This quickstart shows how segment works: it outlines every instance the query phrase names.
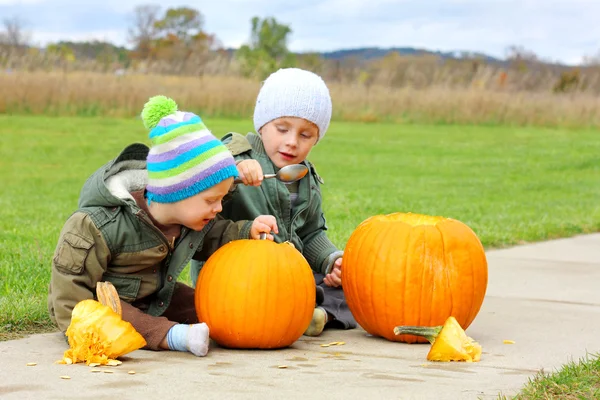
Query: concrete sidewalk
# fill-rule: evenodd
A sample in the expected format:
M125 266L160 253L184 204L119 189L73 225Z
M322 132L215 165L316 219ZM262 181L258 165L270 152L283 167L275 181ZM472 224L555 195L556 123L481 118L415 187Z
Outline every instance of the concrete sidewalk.
M184 353L139 351L130 354L121 366L109 368L114 373L94 373L85 365L58 365L52 363L61 357L66 345L58 334L34 335L25 339L0 343L0 398L5 399L56 399L73 398L98 399L135 398L159 399L172 398L234 399L239 398L279 398L344 399L354 398L435 399L497 399L498 393L515 394L538 370L551 371L569 361L600 351L600 292L597 287L600 280L600 233L489 252L489 286L482 309L467 333L481 343L484 352L480 363L433 363L425 361L429 346L394 343L367 336L362 329L350 331L328 331L320 338L302 337L292 348L274 351L248 351L226 350L213 346L207 357L199 358ZM319 344L345 340L344 345L323 348ZM515 344L502 344L505 339L515 340ZM70 380L59 379L63 375L71 376ZM30 362L36 362L37 366L25 366ZM135 375L127 374L134 369Z

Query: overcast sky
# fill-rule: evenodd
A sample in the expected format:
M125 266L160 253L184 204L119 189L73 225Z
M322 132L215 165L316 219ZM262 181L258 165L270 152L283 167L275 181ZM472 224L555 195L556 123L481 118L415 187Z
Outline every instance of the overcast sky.
M580 62L582 56L597 54L600 49L600 0L334 0L209 0L201 2L162 0L159 4L165 8L171 6L188 6L200 10L205 18L205 30L216 35L226 47L237 47L248 40L251 18L272 16L282 23L289 24L293 31L288 44L292 51L324 51L361 47L414 47L446 51L459 50L476 51L503 58L509 45L519 45L531 50L544 59L574 64ZM25 23L36 45L61 40L107 40L117 44L127 45L127 29L131 24L133 7L142 4L152 4L152 1L118 0L0 0L0 18L20 17Z

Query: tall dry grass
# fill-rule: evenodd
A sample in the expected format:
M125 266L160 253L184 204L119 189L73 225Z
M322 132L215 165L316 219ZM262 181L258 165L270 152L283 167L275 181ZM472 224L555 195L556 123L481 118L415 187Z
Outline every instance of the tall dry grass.
M214 76L190 77L155 75L119 75L90 72L37 72L0 73L0 113L19 114L76 115L127 117L138 115L143 105L150 96L161 94L173 97L185 109L209 116L250 118L260 83L239 77ZM460 123L532 125L554 127L600 127L600 98L589 93L561 94L493 90L484 87L452 88L442 85L423 89L393 88L380 85L342 84L333 82L329 83L334 105L333 119L355 121L380 121L434 123Z

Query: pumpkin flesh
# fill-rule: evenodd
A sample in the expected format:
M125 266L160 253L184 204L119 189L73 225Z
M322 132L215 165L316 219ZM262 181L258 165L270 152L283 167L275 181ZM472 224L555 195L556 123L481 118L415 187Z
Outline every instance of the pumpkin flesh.
M482 350L481 346L466 334L455 318L449 317L443 326L431 327L402 326L394 328L395 335L404 334L408 334L421 336L427 339L432 345L426 359L432 361L440 361L444 362L451 361L455 361L476 362L480 361Z
M120 316L109 307L104 305L97 301L89 299L78 303L73 310L71 322L66 332L70 348L64 352L63 359L58 363L67 364L82 362L87 364L96 363L104 365L117 358L145 346L146 341L133 327L130 323L122 320Z

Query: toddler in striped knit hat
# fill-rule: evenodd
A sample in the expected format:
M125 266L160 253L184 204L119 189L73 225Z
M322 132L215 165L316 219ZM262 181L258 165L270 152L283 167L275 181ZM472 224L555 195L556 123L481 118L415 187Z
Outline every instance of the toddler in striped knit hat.
M62 332L66 332L70 324L72 310L80 301L96 298L96 284L102 281L112 283L120 298L123 320L129 322L146 340L146 349L185 351L200 357L206 355L209 345L209 327L198 321L195 306L194 289L177 280L190 259L205 260L222 245L236 239L257 239L264 232L271 241L278 230L275 217L262 214L250 222L225 220L219 214L222 209L221 202L239 173L231 153L207 128L199 116L192 113L179 111L173 100L163 96L155 96L148 101L142 110L142 118L152 143L151 147L138 143L127 146L116 158L100 168L86 181L80 194L79 209L70 216L62 229L53 259L48 298L49 315Z
M222 210L221 201L228 192L235 178L239 176L234 159L229 151L206 127L200 117L192 113L179 111L176 104L173 100L163 96L154 96L145 106L141 116L147 129L151 129L149 135L153 144L147 158L148 182L146 189L146 197L150 214L168 223L181 225L199 232ZM165 339L168 348L183 351L189 350L198 355L204 355L208 349L208 328L205 323L193 325L178 324L170 329ZM271 216L259 216L252 224L249 236L257 240L261 232L267 233L269 239L274 240L271 231L278 232L275 218ZM239 237L248 236L242 232ZM195 352L194 345L200 349Z

